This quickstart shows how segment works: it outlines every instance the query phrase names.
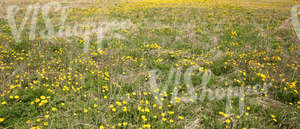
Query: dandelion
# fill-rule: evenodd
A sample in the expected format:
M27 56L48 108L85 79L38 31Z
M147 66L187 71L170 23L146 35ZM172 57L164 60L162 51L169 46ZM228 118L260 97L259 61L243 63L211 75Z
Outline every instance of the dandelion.
M8 104L6 103L8 102L4 101L0 103L3 105Z
M53 111L57 111L58 109L54 107L50 109Z
M170 123L173 123L175 121L171 119L170 121L169 119Z
M15 99L19 99L19 96L14 96Z
M226 119L225 121L228 125L231 121L229 119Z
M41 97L39 98L43 100L47 98L44 96L40 96Z
M143 128L147 128L150 129L151 127L151 125L149 124L145 124L144 123Z
M248 116L249 114L250 113L246 112L245 115Z
M272 118L276 118L276 116L272 114L271 115Z
M123 107L123 111L126 112L127 112L127 107Z
M104 129L104 127L105 126L101 125L100 124L99 129Z
M147 121L147 118L143 115L140 117L145 121Z
M122 123L118 123L119 128L121 125L122 127Z
M178 116L178 119L183 120L184 120L184 117L182 116Z
M5 119L6 118L1 118L0 116L0 123L4 121Z
M250 110L251 109L250 106L246 106L248 107L245 109Z
M88 110L86 109L84 109L84 113L88 112Z
M118 101L115 103L120 106L122 105L122 103Z
M95 104L93 105L94 107L95 108L99 105Z

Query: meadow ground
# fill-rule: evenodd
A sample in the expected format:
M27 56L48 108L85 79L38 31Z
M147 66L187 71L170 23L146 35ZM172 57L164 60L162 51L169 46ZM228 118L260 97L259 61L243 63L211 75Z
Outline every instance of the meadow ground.
M238 129L259 128L275 128L300 129L300 101L299 88L300 74L299 70L300 64L300 42L296 32L297 26L293 19L292 7L300 3L295 0L66 0L55 3L51 0L7 0L0 2L0 70L0 128L28 128L32 129L45 128L129 128L151 128L155 129L184 128L188 129L207 128L234 128ZM29 11L28 5L32 5L33 9ZM21 35L18 41L17 31ZM63 33L57 36L60 29ZM65 23L61 22L65 15ZM64 7L68 7L64 12ZM14 20L16 25L14 30Z

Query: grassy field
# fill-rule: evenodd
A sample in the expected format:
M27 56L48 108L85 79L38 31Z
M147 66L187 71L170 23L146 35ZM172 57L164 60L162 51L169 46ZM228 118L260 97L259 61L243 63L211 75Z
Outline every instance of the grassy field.
M300 129L300 81L300 42L296 34L291 17L291 8L300 3L295 0L84 0L71 0L59 1L61 8L55 11L55 7L50 8L48 22L44 15L43 10L52 0L9 0L0 2L0 107L0 129L27 128L33 129L46 128L82 128L86 129L95 128L151 128L156 129L183 128L190 129L207 128L266 129L277 128ZM17 42L7 11L13 5L20 7L15 17L17 28L21 28L24 22L24 29L20 33L20 41ZM59 32L60 26L71 27L61 36L44 36L40 33L46 28L51 28L51 23L55 32ZM41 6L36 12L36 31L32 31L35 12L30 12L26 15L29 5L37 5ZM69 7L66 12L67 16L64 24L59 24L63 13L62 7ZM97 33L86 34L90 28L96 29L101 28L101 37L97 38ZM186 100L180 99L188 95L195 96ZM189 74L189 68L195 69ZM155 74L151 74L154 70L159 71Z

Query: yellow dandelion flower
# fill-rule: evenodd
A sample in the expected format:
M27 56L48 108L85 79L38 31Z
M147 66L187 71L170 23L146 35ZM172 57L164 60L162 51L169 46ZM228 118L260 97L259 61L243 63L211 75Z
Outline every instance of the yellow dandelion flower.
M4 118L0 118L0 123L4 121L6 119Z
M123 125L120 123L118 123L119 128L121 126Z
M272 118L276 118L276 116L272 114L271 115Z
M250 106L246 106L248 107L245 109L250 110L251 109Z
M54 107L50 109L53 111L57 111L58 109Z
M0 103L3 105L8 104L6 103L8 102L4 101Z
M178 120L179 119L183 120L185 118L182 116L178 116Z
M147 121L147 118L143 115L140 117L145 121Z
M228 125L231 121L229 119L226 119L225 121Z
M47 98L44 96L40 96L41 97L39 98L43 100Z
M99 129L104 129L104 126L102 125L100 125Z
M15 99L19 99L19 96L14 96Z
M118 101L115 103L120 106L122 105L122 103Z
M245 115L248 116L249 114L250 113L246 112Z
M150 129L151 127L151 125L149 124L145 124L144 123L143 128L149 128Z

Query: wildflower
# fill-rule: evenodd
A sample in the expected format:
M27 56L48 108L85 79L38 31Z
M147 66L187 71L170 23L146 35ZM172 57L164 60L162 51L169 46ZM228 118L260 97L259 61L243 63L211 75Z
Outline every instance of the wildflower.
M19 99L19 96L14 96L15 99Z
M225 117L229 116L227 114L223 112L219 112L219 114Z
M145 121L147 121L147 118L143 115L140 117Z
M296 85L297 81L295 81L289 84L289 88L294 88Z
M155 104L153 104L153 108L156 108L158 106Z
M179 119L183 120L185 118L182 116L178 116L178 120Z
M36 103L40 102L40 100L41 99L37 98L35 100Z
M26 124L30 124L31 122L32 121L28 120L27 119Z
M44 122L44 126L48 126L48 122Z
M120 123L118 123L119 128L121 126L123 125Z
M57 111L58 109L54 107L50 109L53 111Z
M98 105L96 104L92 105L96 108Z
M276 116L272 114L271 115L272 118L276 118Z
M111 104L109 107L112 108L115 106Z
M224 121L228 124L231 122L229 121L231 120L227 119Z
M135 97L136 93L137 92L132 92L132 96L133 94Z
M250 110L251 109L250 106L247 106L247 110Z
M127 122L123 122L123 126L126 126L127 124Z
M0 123L4 121L6 119L4 118L0 118Z
M147 108L145 108L145 112L149 112L151 111Z
M175 113L173 111L169 111L167 112L171 115Z
M84 109L85 114L87 112L89 111L86 109Z
M99 129L104 129L104 126L102 125L100 125Z
M8 102L4 101L0 104L4 105L7 104L7 103Z
M145 124L144 123L143 128L149 128L150 129L151 127L151 125L149 124Z
M123 107L123 111L126 112L127 112L127 107Z
M43 100L47 98L45 96L41 96L39 97Z
M171 123L173 123L175 121L171 119L170 122Z
M122 103L118 101L115 103L120 106L122 105Z
M249 114L250 113L246 112L245 115L248 116Z

